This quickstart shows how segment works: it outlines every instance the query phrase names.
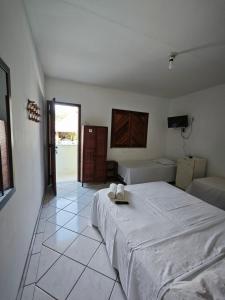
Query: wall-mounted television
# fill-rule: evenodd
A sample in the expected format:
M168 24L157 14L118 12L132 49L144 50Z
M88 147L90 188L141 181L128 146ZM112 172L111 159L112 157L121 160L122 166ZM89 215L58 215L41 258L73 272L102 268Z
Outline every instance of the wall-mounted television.
M168 128L184 128L188 127L188 115L184 115L180 116L168 117Z

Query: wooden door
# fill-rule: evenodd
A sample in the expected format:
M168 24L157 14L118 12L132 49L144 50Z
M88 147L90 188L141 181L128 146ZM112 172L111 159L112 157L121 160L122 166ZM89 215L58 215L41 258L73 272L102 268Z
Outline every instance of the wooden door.
M52 100L54 101L47 101L47 135L48 155L48 185L51 185L54 195L58 194L57 193L56 180L56 155L55 134L55 99Z
M105 182L106 180L106 166L107 146L107 140L108 128L106 127L97 127L96 130L97 131L96 138L96 145L95 164L95 181L98 182Z
M82 148L83 146L82 153L82 182L92 182L94 181L95 173L95 162L96 142L96 127L92 126L85 126L83 127L82 138Z

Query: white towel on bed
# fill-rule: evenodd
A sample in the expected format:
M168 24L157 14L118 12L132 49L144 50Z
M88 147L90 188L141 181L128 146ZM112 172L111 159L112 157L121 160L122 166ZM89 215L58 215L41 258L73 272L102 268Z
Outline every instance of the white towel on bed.
M116 198L117 186L116 184L112 183L111 183L109 187L108 193L107 194L110 199L115 199Z
M124 201L125 200L125 196L124 185L122 184L118 184L117 186L116 195L116 199L120 201Z

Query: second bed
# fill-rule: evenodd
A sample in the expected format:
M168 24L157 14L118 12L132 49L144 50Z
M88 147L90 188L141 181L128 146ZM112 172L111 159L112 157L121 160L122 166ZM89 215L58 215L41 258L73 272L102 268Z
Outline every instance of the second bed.
M176 174L176 164L174 161L163 158L159 159L147 160L140 160L120 161L118 164L118 172L120 176L126 184L133 184L149 182L154 181L159 181L174 182Z

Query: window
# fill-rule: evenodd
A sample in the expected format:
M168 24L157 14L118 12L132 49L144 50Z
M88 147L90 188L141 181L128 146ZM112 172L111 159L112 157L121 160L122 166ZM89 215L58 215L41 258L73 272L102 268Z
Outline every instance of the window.
M149 113L131 111L114 109L112 111L111 137L111 147L141 148L145 148L147 144L148 118Z
M11 139L10 116L10 71L7 65L3 62L0 57L0 207L1 209L10 198L14 191L13 177L12 156Z

